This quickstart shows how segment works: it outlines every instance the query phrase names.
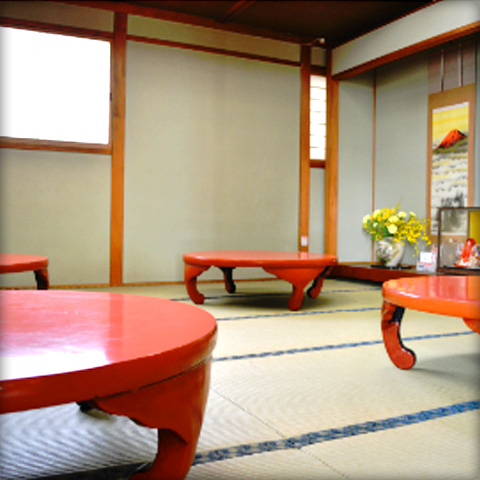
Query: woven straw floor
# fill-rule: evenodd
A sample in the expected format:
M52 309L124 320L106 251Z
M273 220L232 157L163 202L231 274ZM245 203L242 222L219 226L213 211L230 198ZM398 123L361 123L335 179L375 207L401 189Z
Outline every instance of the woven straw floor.
M412 370L400 371L388 359L381 340L380 323L381 290L379 285L328 278L318 299L305 298L301 311L291 312L285 307L291 291L286 281L237 282L237 293L229 296L221 283L200 283L198 289L208 297L203 307L217 317L219 333L213 361L211 389L195 460L186 480L294 479L357 479L472 480L480 478L480 384L480 336L470 331L459 318L409 311L405 313L402 334L405 344L417 353L417 362ZM71 479L126 479L138 468L152 461L156 446L155 432L121 417L81 413L75 403L0 416L0 480L11 480L32 478ZM138 295L149 295L191 303L182 285L103 289Z

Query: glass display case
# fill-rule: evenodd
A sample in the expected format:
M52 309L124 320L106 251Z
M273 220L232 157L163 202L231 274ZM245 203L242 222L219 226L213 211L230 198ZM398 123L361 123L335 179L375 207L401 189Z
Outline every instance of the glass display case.
M449 274L480 274L480 207L443 207L438 210L438 239L437 262L437 272Z

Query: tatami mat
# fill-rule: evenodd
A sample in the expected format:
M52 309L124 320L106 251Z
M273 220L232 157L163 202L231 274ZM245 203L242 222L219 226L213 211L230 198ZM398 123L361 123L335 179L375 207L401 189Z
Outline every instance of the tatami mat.
M214 353L211 388L195 461L186 480L294 479L410 479L440 480L449 478L472 480L480 476L479 451L480 441L480 337L469 330L461 319L411 311L405 313L402 332L405 344L417 353L417 362L412 370L400 371L388 359L381 339L380 322L381 292L379 285L328 279L318 299L305 298L301 311L291 312L286 307L291 288L283 281L237 282L237 294L227 295L221 283L200 283L199 290L207 296L203 308L211 312L218 320L218 341ZM139 465L153 461L156 445L155 432L117 416L92 417L81 413L74 404L0 416L0 480L54 477L65 479L126 479ZM191 303L182 285L108 289L136 295L149 295Z

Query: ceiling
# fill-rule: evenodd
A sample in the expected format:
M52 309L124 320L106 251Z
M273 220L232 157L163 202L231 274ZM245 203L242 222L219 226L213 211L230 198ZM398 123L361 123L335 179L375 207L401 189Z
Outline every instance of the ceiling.
M199 17L203 24L249 32L276 38L284 38L307 44L322 43L328 47L335 47L350 40L399 18L432 2L428 1L364 1L360 0L346 1L337 0L321 1L312 0L308 1L239 0L195 1L146 1L125 1L117 3L125 3L182 14L178 18L189 20L184 15Z

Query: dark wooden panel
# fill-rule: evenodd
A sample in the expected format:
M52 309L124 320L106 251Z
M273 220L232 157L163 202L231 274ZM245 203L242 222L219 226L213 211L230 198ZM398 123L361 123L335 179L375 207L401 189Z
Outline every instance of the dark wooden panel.
M458 46L444 51L444 67L443 90L448 90L453 88L457 88L461 86L461 81L462 77L461 72L461 48L462 47Z
M476 79L476 44L472 42L472 43L465 45L462 50L462 86L470 84L475 83Z

